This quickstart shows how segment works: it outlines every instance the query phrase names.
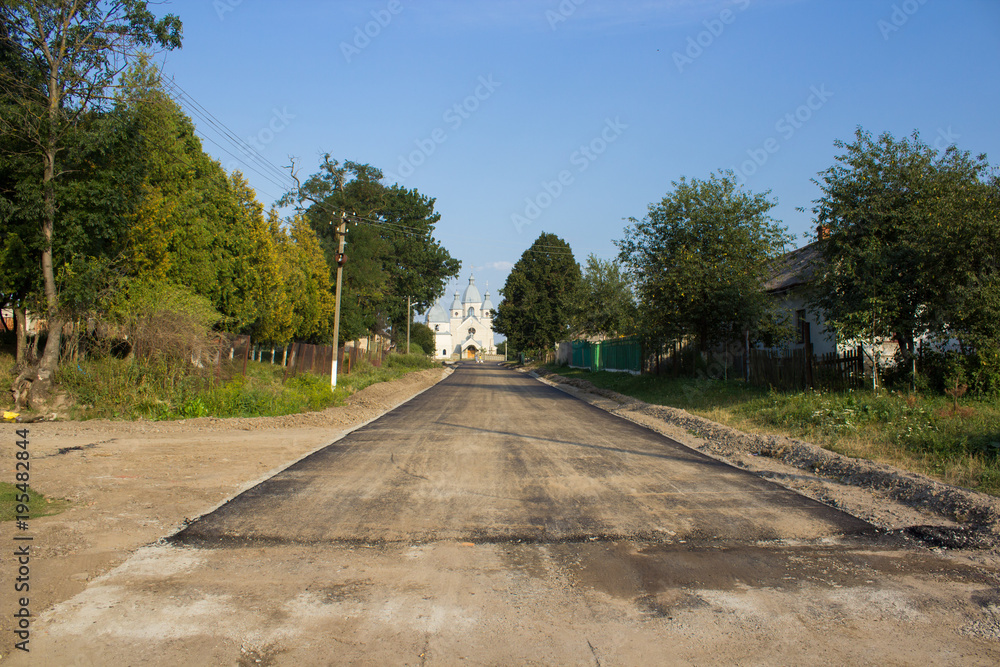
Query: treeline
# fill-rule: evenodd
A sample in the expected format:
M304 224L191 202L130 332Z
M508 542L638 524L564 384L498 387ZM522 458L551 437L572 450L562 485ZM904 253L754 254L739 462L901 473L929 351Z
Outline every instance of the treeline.
M800 294L841 342L864 346L876 369L887 368L900 380L917 386L920 375L933 375L939 388L968 386L981 391L1000 391L1000 178L983 155L974 156L953 146L940 150L923 143L917 133L900 140L887 133L876 138L859 127L853 141L834 143L843 153L814 181L823 191L812 210L816 220L815 253L809 266L788 266L783 256L793 240L785 226L769 215L776 203L769 193L754 193L741 186L732 172L719 172L706 179L679 179L661 201L649 205L646 217L628 220L616 259L606 262L591 256L582 272L566 242L545 233L521 257L507 282L495 326L519 350L551 347L557 341L584 335L611 336L636 334L657 345L683 343L703 352L731 342L780 346L794 338L790 311L764 286L778 271L793 271L808 279ZM887 342L897 343L895 359L881 358Z
M180 47L180 21L172 15L157 20L142 3L23 3L0 7L0 228L0 303L15 312L18 363L25 371L18 381L47 386L66 349L63 332L71 333L71 344L101 336L124 340L130 332L149 331L141 322L178 322L191 330L248 334L261 343L284 344L291 340L330 344L333 332L335 279L338 261L336 225L344 218L348 233L339 342L405 327L407 296L418 310L431 304L461 267L434 238L434 199L396 185L384 185L382 172L368 165L325 158L320 171L287 193L282 201L299 212L287 219L264 207L240 172L229 174L204 151L193 124L163 88L159 73L141 49ZM32 358L24 333L29 315L47 323L47 342L41 358Z

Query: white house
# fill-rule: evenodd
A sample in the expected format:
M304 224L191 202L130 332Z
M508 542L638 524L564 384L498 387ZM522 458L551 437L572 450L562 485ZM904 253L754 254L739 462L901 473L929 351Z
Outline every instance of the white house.
M441 303L435 303L427 313L427 324L434 332L436 343L435 358L441 359L454 358L475 358L478 353L495 354L493 326L493 307L488 289L482 298L474 282L474 276L470 276L469 283L462 296L456 291L450 310L446 310Z
M809 307L807 290L822 257L817 243L812 243L801 248L788 252L776 261L770 277L765 283L764 287L780 304L781 308L792 316L795 334L792 347L803 347L807 342L812 345L813 353L817 355L845 351L838 343L835 332L827 328L822 313Z
M808 292L810 284L823 260L819 244L815 242L789 252L777 259L771 274L764 287L779 303L782 309L793 317L795 336L789 347L802 348L808 342L815 355L834 353L840 354L855 349L861 341L847 341L839 339L835 331L826 324L823 313L810 305ZM869 358L878 358L882 364L888 363L894 356L899 346L894 340L886 340L874 348L867 344L863 346ZM825 232L820 230L821 239Z

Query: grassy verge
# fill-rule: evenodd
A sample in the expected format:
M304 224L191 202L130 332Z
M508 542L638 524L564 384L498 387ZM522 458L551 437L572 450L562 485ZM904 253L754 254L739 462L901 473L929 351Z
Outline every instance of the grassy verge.
M550 366L551 370L564 376L588 380L594 384L657 405L669 405L742 430L786 435L803 439L846 455L873 460L934 477L949 483L1000 496L1000 400L963 397L958 414L953 411L951 398L884 391L877 395L870 391L828 392L774 392L746 387L742 382L701 380L586 371Z
M219 381L210 376L192 374L189 366L170 367L139 361L108 358L63 364L56 375L57 384L72 398L71 417L77 419L103 418L132 420L142 418L159 420L204 417L242 417L275 416L320 410L342 404L351 394L372 384L396 379L409 372L438 367L430 358L420 355L389 355L381 367L376 368L364 362L355 366L350 374L339 376L336 392L330 390L329 377L302 374L285 380L282 366L253 362L247 364L246 375L239 374L226 381ZM14 361L0 358L5 368Z
M54 500L46 498L29 487L28 515L30 519L57 514L69 506L69 502L64 500ZM17 516L17 507L21 493L12 483L0 482L0 522L11 521Z

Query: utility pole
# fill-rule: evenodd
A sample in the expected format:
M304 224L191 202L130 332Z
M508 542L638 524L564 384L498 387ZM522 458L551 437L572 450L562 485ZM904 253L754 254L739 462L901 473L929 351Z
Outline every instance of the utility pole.
M331 372L331 389L335 389L337 381L339 346L339 321L341 300L343 267L346 260L344 252L346 231L346 212L342 210L337 232L339 241L338 252L336 257L337 267L337 272L335 298L335 318L333 336L333 350Z
M406 354L409 355L410 353L410 326L412 317L411 310L411 298L412 297L408 296L407 321L407 337Z

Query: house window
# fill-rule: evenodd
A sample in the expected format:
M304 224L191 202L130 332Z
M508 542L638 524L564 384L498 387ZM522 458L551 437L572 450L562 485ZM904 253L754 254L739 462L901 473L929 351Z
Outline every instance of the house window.
M442 351L442 356L447 356L447 351L448 350L444 349Z
M439 325L435 325L434 329L436 332L440 330L439 327Z
M795 316L796 338L796 344L804 344L806 341L807 331L809 326L806 317L806 309L801 309L796 311Z

